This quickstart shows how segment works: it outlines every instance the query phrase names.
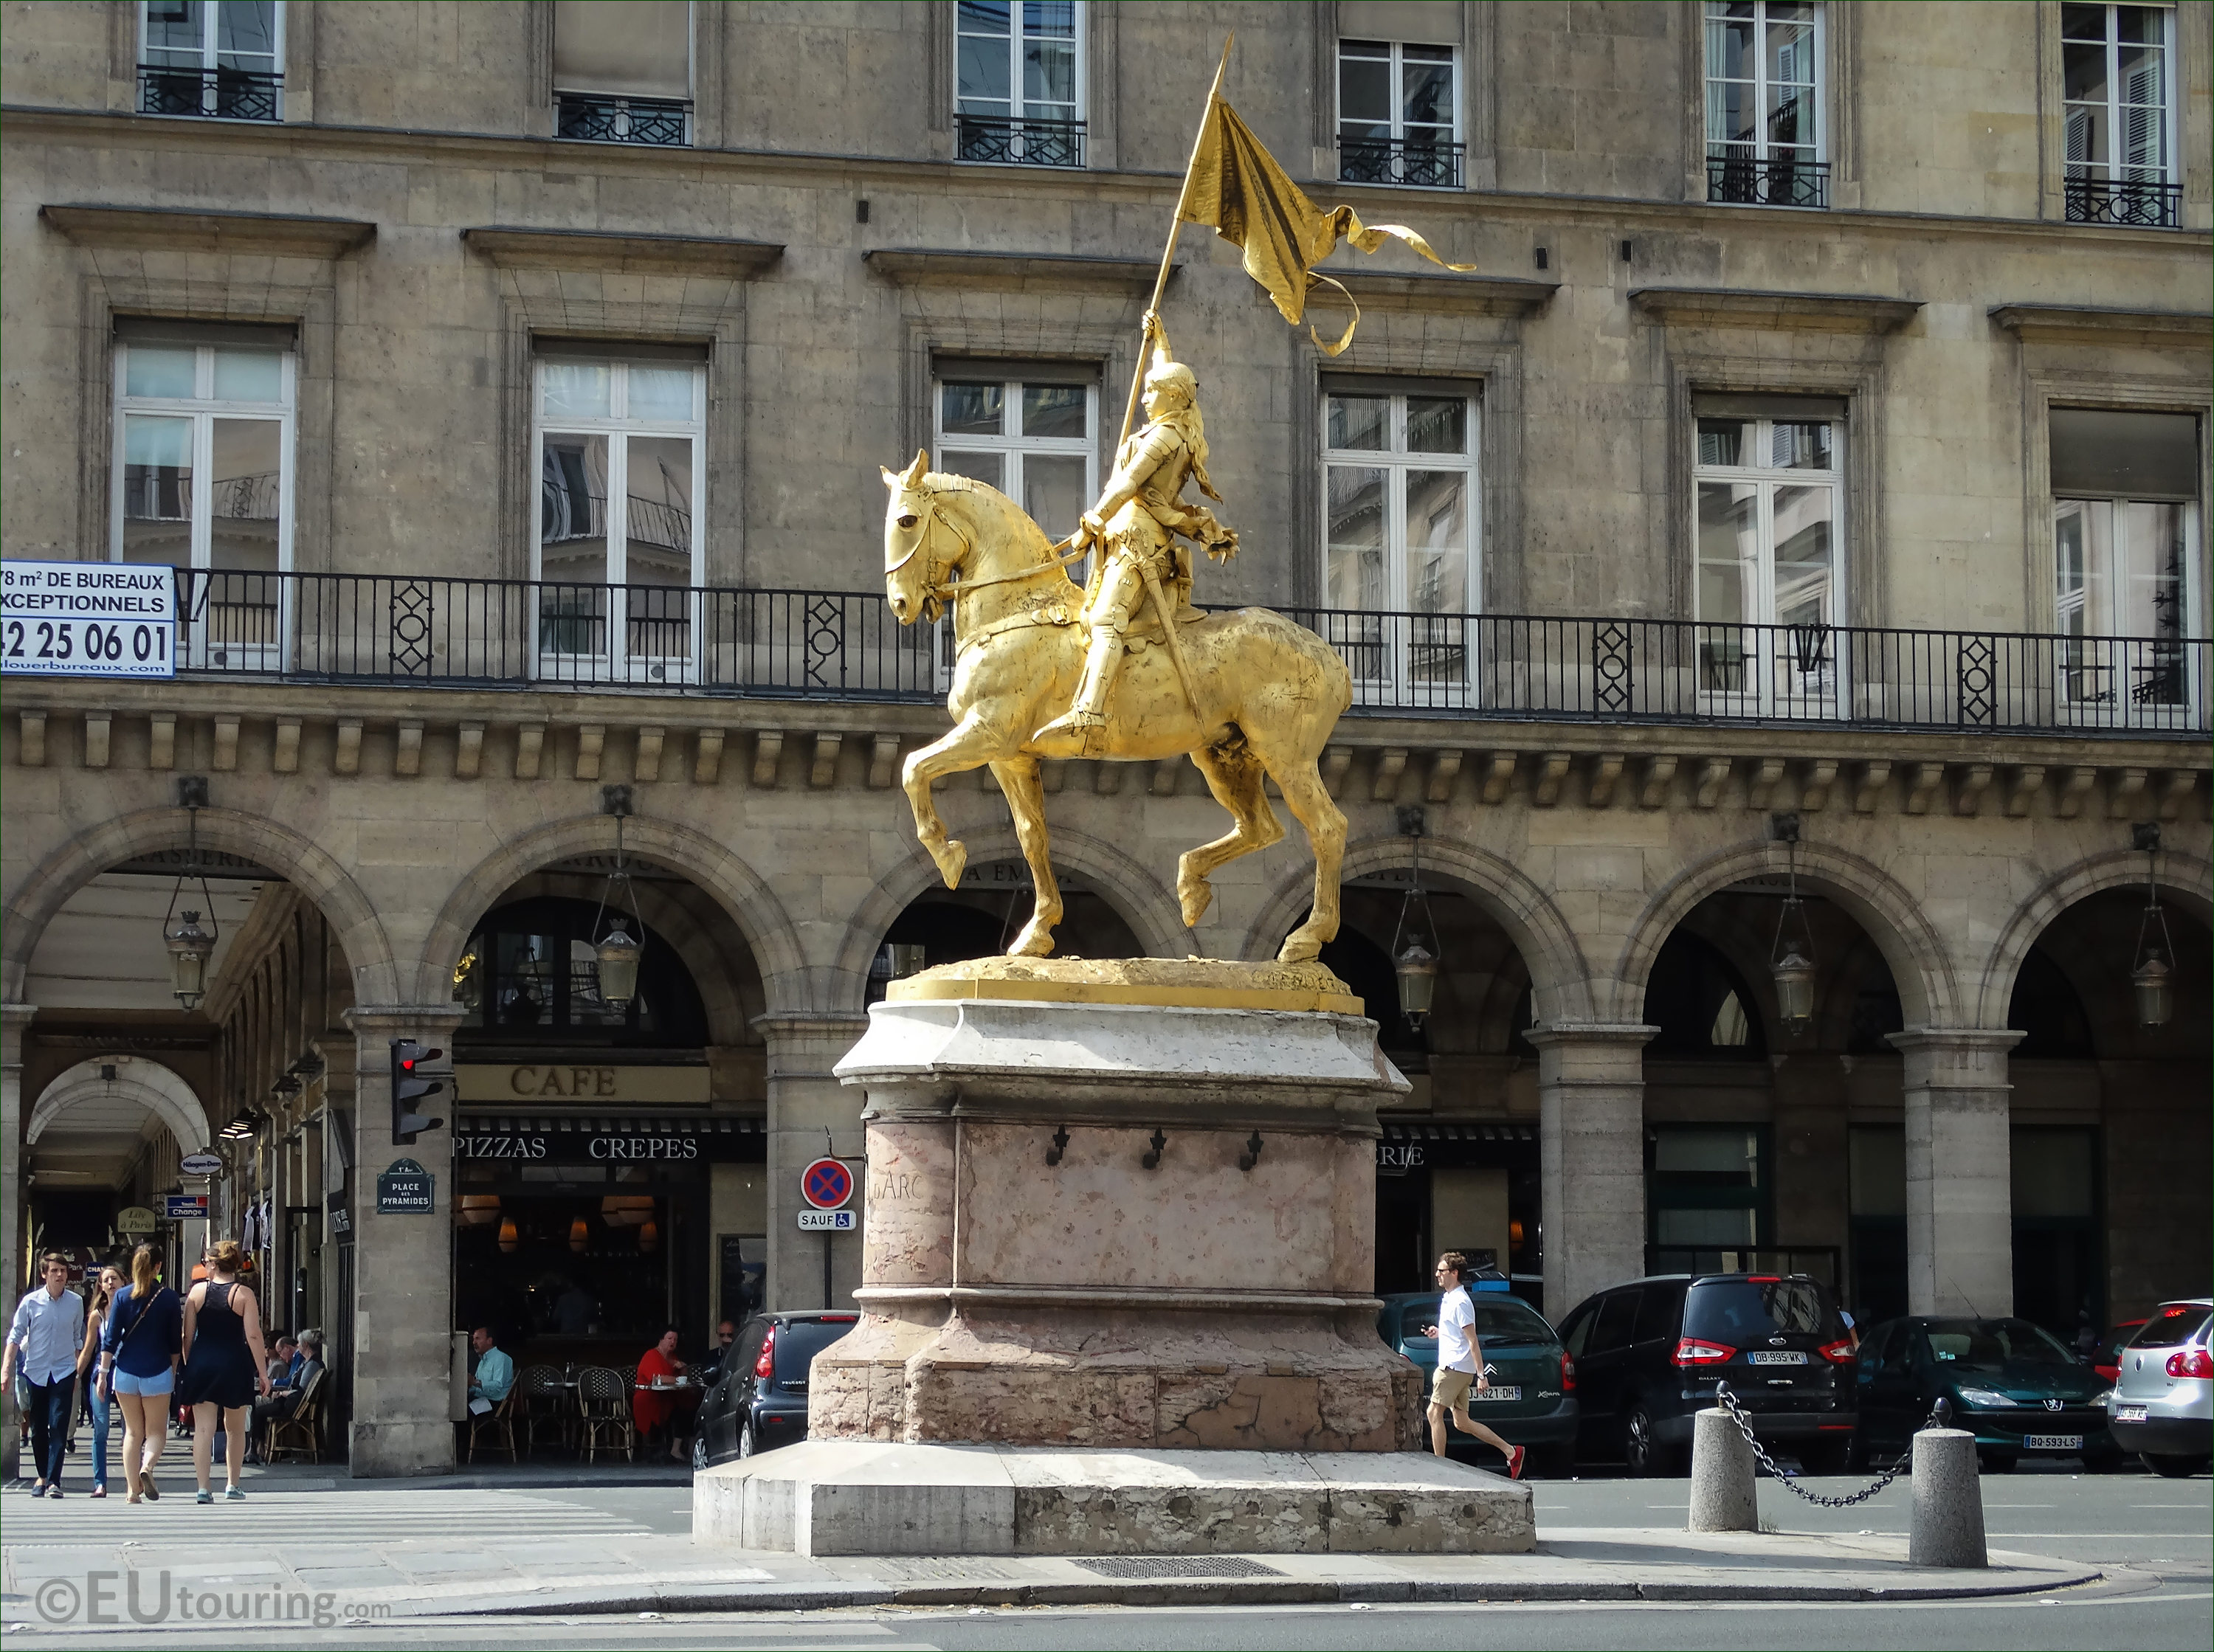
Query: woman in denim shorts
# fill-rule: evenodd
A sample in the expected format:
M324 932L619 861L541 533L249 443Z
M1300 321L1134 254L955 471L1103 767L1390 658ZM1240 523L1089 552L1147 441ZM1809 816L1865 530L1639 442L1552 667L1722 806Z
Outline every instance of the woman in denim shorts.
M122 1406L125 1421L123 1464L129 1503L160 1497L151 1472L166 1442L166 1417L182 1343L182 1300L158 1280L159 1254L152 1245L142 1244L132 1253L131 1283L118 1292L109 1311L102 1340L102 1381Z

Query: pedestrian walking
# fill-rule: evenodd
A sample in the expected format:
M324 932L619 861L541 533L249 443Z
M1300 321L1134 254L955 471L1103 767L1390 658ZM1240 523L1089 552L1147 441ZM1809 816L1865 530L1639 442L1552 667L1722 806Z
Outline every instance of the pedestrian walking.
M107 1497L108 1433L111 1419L108 1392L101 1380L99 1356L107 1315L115 1295L124 1287L122 1273L112 1265L101 1268L88 1310L86 1332L76 1365L76 1377L84 1394L83 1405L92 1428L93 1486L89 1496L98 1499Z
M125 1418L122 1454L126 1502L158 1501L160 1494L152 1472L166 1443L168 1411L182 1346L182 1304L179 1295L162 1283L160 1252L151 1244L140 1244L132 1253L131 1282L118 1291L110 1307L102 1335L102 1377Z
M1440 1256L1434 1275L1443 1291L1438 1325L1426 1328L1425 1334L1437 1338L1438 1361L1427 1413L1434 1454L1446 1456L1446 1419L1449 1412L1457 1429L1501 1450L1507 1457L1510 1478L1520 1479L1526 1455L1526 1448L1510 1445L1489 1427L1475 1421L1467 1411L1467 1397L1472 1388L1480 1391L1489 1388L1479 1339L1474 1332L1475 1310L1465 1284L1469 1267L1464 1253L1452 1250Z
M268 1395L267 1360L254 1292L237 1280L244 1253L237 1241L225 1240L212 1247L209 1278L193 1285L185 1300L182 1338L185 1364L179 1388L181 1399L193 1407L193 1454L199 1504L212 1503L210 1478L213 1436L220 1427L226 1435L226 1500L244 1500L240 1481L247 1436L248 1409L257 1394Z
M36 1467L32 1495L60 1498L62 1470L74 1400L78 1355L84 1338L84 1301L68 1289L70 1264L63 1253L50 1251L42 1257L43 1284L25 1295L17 1306L0 1360L0 1386L10 1381L20 1368L28 1392L33 1456Z

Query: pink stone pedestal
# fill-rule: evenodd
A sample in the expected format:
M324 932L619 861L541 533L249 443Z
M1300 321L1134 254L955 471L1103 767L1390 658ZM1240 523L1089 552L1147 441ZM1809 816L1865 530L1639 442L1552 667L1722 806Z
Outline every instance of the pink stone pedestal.
M861 1324L814 1362L809 1424L812 1439L1162 1449L1385 1453L1420 1448L1420 1375L1377 1337L1373 1259L1375 1106L1408 1087L1375 1046L1373 1023L1351 1014L1122 1003L1035 1002L1002 997L882 1003L837 1076L865 1089L866 1165Z

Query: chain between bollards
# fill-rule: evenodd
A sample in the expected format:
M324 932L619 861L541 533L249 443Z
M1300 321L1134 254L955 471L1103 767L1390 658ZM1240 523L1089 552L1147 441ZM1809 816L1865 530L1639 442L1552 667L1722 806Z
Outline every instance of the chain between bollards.
M1809 1490L1799 1484L1796 1477L1780 1470L1755 1436L1748 1416L1737 1398L1729 1392L1725 1382L1717 1381L1716 1399L1732 1417L1760 1466L1765 1468L1771 1476L1802 1499L1819 1506L1840 1509L1853 1507L1881 1493L1910 1468L1912 1453L1904 1453L1867 1488L1844 1497L1826 1497ZM1942 1397L1934 1406L1924 1427L1943 1427L1947 1419L1942 1413L1950 1408Z

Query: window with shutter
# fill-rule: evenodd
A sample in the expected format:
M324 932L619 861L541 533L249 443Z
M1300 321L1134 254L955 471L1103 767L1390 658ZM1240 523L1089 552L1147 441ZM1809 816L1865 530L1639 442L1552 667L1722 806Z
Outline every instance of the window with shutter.
M2062 5L2064 98L2064 192L2069 220L2174 228L2180 223L2180 183L2174 167L2171 81L2174 40L2174 8L2165 6L2068 3Z

